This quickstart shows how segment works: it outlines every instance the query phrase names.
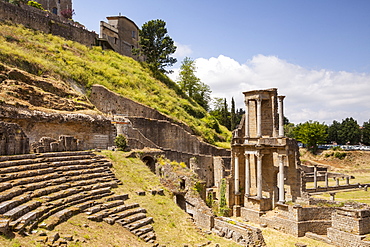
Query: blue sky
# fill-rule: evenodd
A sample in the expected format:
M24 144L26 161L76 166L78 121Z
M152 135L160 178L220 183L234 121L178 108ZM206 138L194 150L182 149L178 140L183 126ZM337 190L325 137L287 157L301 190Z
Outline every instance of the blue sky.
M202 81L211 86L213 97L235 98L238 107L243 107L242 91L277 87L281 95L286 95L285 111L288 118L295 123L314 120L330 124L334 120L340 121L347 117L354 117L360 124L370 119L370 52L370 1L366 0L347 1L339 0L279 0L238 0L230 1L204 0L170 1L161 0L123 1L113 0L104 2L94 0L90 1L74 1L75 19L83 24L89 29L99 32L99 23L107 17L121 14L131 19L140 27L149 20L160 19L166 21L169 34L176 43L178 50L175 55L181 62L185 55L195 59L198 67L197 75ZM173 67L176 72L170 76L175 80L180 62Z

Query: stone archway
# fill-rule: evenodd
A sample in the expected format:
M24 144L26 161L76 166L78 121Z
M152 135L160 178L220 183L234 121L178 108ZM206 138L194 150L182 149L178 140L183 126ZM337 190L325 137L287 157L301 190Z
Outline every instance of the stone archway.
M142 158L142 160L150 169L154 174L155 172L155 165L156 161L155 158L154 158L150 156L146 156Z

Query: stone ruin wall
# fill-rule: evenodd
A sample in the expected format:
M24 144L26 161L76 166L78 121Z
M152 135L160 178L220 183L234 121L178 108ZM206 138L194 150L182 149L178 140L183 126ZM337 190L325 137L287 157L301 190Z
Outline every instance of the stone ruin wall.
M0 120L0 155L8 155L25 154L29 153L30 149L29 144L29 139L20 127L20 126L14 123L10 123L2 122Z
M175 123L180 126L188 132L192 134L193 133L190 127L182 123L177 122L154 109L124 97L118 94L113 92L101 85L95 84L92 88L90 97L90 101L100 110L108 114L114 115L118 115L126 117L131 116L138 117L142 117L150 119L162 120Z
M111 91L100 85L93 85L90 97L90 101L101 111L114 116L115 115L123 116L129 119L131 127L126 128L130 148L142 148L148 145L153 148L159 148L165 151L166 156L170 159L189 164L189 158L196 157L203 163L201 169L207 170L212 161L212 156L220 156L225 158L226 167L230 164L230 151L210 145L204 142L199 141L188 126L182 123L178 123L154 109L121 96ZM209 173L214 171L209 171L205 176L204 172L202 176L205 180Z
M20 8L16 5L0 1L0 21L9 21L13 23L21 24L28 28L30 28L41 31L47 33L60 36L69 40L75 41L85 45L90 46L95 45L97 40L98 36L95 32L91 32L83 28L83 26L75 24L75 23L66 19L50 13L47 17L47 12L41 10L24 4L22 4Z
M370 241L365 240L367 236L370 232L370 209L368 208L364 209L338 208L332 213L332 225L327 231L327 235L331 242L337 246L350 247L370 247Z
M59 140L59 135L72 136L81 141L80 145L80 149L92 149L96 148L105 149L112 145L115 137L115 132L114 128L109 120L99 115L69 114L64 114L48 113L18 109L14 107L0 105L0 111L4 114L0 117L0 121L12 123L17 123L21 128L29 139L29 143L37 142L43 137L53 138Z

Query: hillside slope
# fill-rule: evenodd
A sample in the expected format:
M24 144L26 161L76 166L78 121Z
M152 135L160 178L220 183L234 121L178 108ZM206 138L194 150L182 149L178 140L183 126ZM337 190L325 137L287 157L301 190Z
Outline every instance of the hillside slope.
M186 123L192 128L194 132L208 142L213 143L230 140L230 133L225 127L221 126L221 131L216 132L213 127L217 123L206 111L180 91L177 85L166 76L155 74L143 65L132 59L108 50L103 50L99 47L90 48L75 42L66 40L59 37L28 29L17 25L6 23L0 23L0 61L6 65L18 68L39 76L52 78L69 86L76 85L88 95L90 87L94 84L99 84L126 97L151 107L169 116L177 121ZM0 100L4 102L10 99L2 94Z

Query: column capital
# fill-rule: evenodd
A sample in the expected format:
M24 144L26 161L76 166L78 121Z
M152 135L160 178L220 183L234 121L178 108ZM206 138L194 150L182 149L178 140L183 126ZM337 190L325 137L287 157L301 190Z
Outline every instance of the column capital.
M263 159L261 158L265 155L259 151L255 154L258 159Z
M250 99L245 99L244 102L247 107L249 104Z
M287 96L277 96L279 101L285 100L283 99Z

